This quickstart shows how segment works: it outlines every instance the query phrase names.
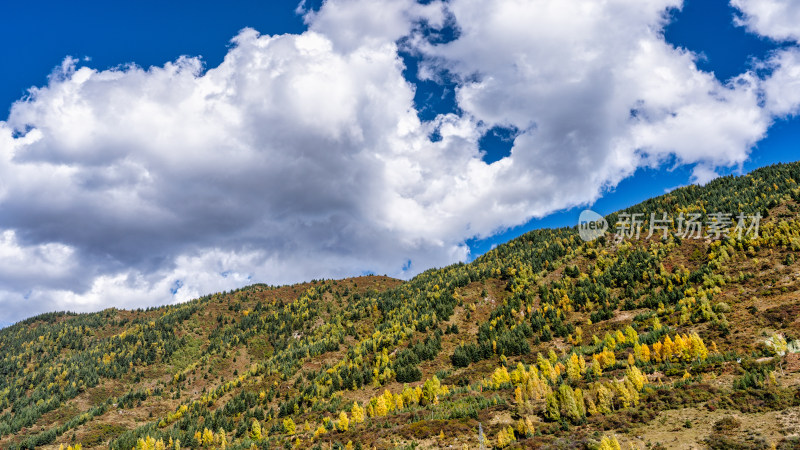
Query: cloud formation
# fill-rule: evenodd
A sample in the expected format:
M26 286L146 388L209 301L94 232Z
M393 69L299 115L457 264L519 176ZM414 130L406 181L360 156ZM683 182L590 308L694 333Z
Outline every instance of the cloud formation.
M798 24L800 20L800 4L792 0L731 0L730 4L741 11L742 17L737 18L737 23L746 27L752 32L779 41L791 41L800 42L800 28Z
M753 145L765 135L773 117L795 112L800 98L784 96L800 63L796 51L773 56L771 79L745 73L724 85L695 66L695 55L663 41L668 9L680 6L680 1L637 2L551 1L536 2L455 0L421 5L409 0L331 0L305 16L310 29L301 35L267 36L248 28L239 32L222 64L206 70L199 58L183 57L162 67L95 70L67 58L45 86L31 89L29 97L16 103L0 132L0 320L16 320L46 310L93 310L108 306L131 307L178 301L255 282L282 283L325 277L344 277L370 271L403 277L467 258L466 238L481 237L559 209L590 202L641 166L657 166L667 160L696 165L695 180L706 182L717 167L741 165ZM459 114L442 114L429 122L419 121L414 102L415 85L404 77L400 48L418 55L428 77L447 75L456 80ZM480 136L494 125L519 128L510 156L489 165L481 159ZM458 38L446 43L430 43L425 31L455 23Z

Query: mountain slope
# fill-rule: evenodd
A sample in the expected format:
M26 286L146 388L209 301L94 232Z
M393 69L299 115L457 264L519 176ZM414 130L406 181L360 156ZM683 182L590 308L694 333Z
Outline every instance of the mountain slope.
M796 447L795 419L800 411L800 360L793 351L800 333L800 269L794 259L800 248L800 163L766 167L743 177L722 177L703 187L689 186L627 209L625 213L642 213L644 235L615 241L612 234L584 243L575 228L532 231L470 262L428 271L407 282L377 276L279 287L259 285L205 297L185 304L138 311L108 310L93 314L52 313L38 316L0 331L0 447L70 446L123 448L197 447L364 447L531 446L607 448L615 440L635 448L704 446L726 448ZM731 214L729 238L646 237L650 213L667 214L674 232L680 213L707 226L717 212ZM741 238L735 229L738 214L747 216ZM760 214L758 236L745 228ZM613 225L627 216L616 213L606 219Z

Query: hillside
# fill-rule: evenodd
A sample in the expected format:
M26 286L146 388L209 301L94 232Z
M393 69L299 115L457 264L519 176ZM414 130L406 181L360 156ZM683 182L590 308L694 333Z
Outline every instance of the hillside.
M688 186L627 209L625 213L643 213L642 237L614 240L614 224L626 217L615 213L607 218L612 228L601 238L585 243L574 228L536 230L506 243L471 262L427 271L407 282L379 276L317 281L291 286L254 285L233 292L210 295L184 304L133 311L111 309L91 314L49 313L0 330L0 448L163 448L477 448L481 447L621 448L797 448L800 439L800 287L800 217L800 162L762 168L747 176L718 178L704 187ZM675 218L697 213L705 229L717 211L733 215L719 239L648 235L650 212ZM738 215L761 215L758 230L735 230Z

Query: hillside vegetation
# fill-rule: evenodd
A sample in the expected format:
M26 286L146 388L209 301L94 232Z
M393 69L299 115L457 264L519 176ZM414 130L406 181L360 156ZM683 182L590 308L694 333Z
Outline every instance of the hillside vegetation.
M614 223L625 216L611 214L608 234L585 243L574 228L536 230L509 242L468 263L426 271L408 282L376 276L275 287L257 284L232 292L209 295L184 304L132 311L112 309L90 314L48 313L0 330L0 447L5 448L348 448L701 448L794 448L800 445L800 342L800 267L795 259L800 247L800 163L766 167L746 176L720 178L703 187L688 186L627 209L626 213L643 213L642 238L614 240ZM648 235L650 212L677 217L699 212L704 228L717 212L732 213L733 221L719 239ZM761 215L758 232L734 233L738 214Z

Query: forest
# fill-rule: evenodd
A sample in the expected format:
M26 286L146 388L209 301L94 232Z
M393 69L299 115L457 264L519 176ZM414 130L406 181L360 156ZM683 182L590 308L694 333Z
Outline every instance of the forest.
M686 186L605 217L611 228L597 240L583 241L576 227L535 230L501 245L471 262L431 269L406 282L383 276L311 281L293 286L252 285L235 291L215 293L182 304L135 310L109 309L95 313L53 312L33 317L0 331L0 448L224 449L275 448L588 448L798 448L800 436L800 267L796 261L800 246L800 163L768 166L744 176L720 177L703 186ZM720 212L729 214L733 221L699 237L680 233L678 218L692 216L712 230ZM615 225L630 214L641 214L643 232L638 239L615 236ZM669 232L647 235L653 217L666 217ZM737 216L760 219L757 226L737 234Z

